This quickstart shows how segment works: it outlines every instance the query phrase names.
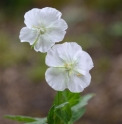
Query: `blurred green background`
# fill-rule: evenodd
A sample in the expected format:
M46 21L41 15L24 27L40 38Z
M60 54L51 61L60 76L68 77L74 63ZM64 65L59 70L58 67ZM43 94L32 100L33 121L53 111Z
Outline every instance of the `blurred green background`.
M66 20L69 27L66 35L64 41L70 42L72 41L76 42L81 45L83 49L89 53L93 59L94 63L94 67L91 72L92 77L92 81L89 87L85 89L82 94L91 93L95 93L96 95L89 103L87 107L87 111L83 117L75 124L122 124L122 0L58 0L1 0L0 5L0 124L19 124L19 123L4 119L2 115L8 114L21 115L37 117L42 117L46 116L48 111L51 106L54 97L56 92L48 86L45 81L44 74L47 68L45 64L45 54L35 52L28 43L20 43L19 36L20 29L24 26L24 13L33 8L42 8L47 6L56 8L61 11L63 15L62 18Z

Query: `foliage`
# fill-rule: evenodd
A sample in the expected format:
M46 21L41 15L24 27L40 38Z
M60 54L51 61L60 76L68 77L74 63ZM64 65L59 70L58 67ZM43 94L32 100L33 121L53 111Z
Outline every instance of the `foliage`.
M83 116L86 110L85 106L86 106L88 102L94 95L95 94L89 94L82 96L80 96L80 93L73 93L68 90L66 90L62 92L60 91L59 90L56 96L52 106L48 113L47 118L35 118L23 116L15 116L7 115L4 117L15 121L22 122L24 122L26 124L48 124L46 123L51 124L72 124L77 121L77 120Z

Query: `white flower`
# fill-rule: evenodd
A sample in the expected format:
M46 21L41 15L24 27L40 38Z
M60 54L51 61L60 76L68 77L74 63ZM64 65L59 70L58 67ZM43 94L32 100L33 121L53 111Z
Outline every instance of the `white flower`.
M67 88L72 92L82 92L86 86L87 87L90 83L91 79L91 74L90 76L89 72L93 67L93 62L89 54L82 50L81 46L74 42L72 42L66 43L68 42L62 44L58 44L52 47L48 52L46 58L46 64L51 68L48 68L45 74L47 83L54 89L60 91L62 91L66 89Z
M25 23L27 27L24 27L21 29L19 39L20 37L21 42L28 42L34 47L35 51L46 52L56 43L54 42L59 42L63 40L64 36L66 33L66 31L65 31L68 27L66 22L62 19L61 20L61 15L63 15L59 11L53 8L48 7L44 7L46 8L40 9L35 8L25 13L24 18L25 18L24 23Z

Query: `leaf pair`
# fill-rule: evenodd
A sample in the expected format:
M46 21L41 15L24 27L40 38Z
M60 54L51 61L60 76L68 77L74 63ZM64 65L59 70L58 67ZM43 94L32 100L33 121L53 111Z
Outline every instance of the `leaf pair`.
M50 110L48 114L48 119L47 117L48 123L49 124L72 124L80 118L82 117L86 110L85 107L87 104L89 99L90 99L95 95L93 94L89 94L81 97L80 94L81 93L73 93L68 90L66 90L62 92L58 92L54 101L53 107Z

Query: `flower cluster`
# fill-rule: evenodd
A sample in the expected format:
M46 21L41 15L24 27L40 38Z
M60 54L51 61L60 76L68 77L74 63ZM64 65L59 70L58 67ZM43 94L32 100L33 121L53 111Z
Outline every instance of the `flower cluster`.
M66 22L62 19L61 18L62 13L53 8L47 7L46 8L40 9L33 9L25 13L25 21L24 21L27 27L24 27L21 29L19 39L20 37L21 42L29 42L34 48L35 51L46 52L47 52L46 61L46 63L49 67L46 72L45 75L47 83L54 89L58 91L62 91L66 89L67 88L72 92L81 92L90 84L91 80L91 76L89 72L93 67L93 62L89 54L82 50L81 46L74 42L68 42L61 44L57 44L55 45L56 42L59 42L63 40L66 33L66 31L65 31L68 27Z

